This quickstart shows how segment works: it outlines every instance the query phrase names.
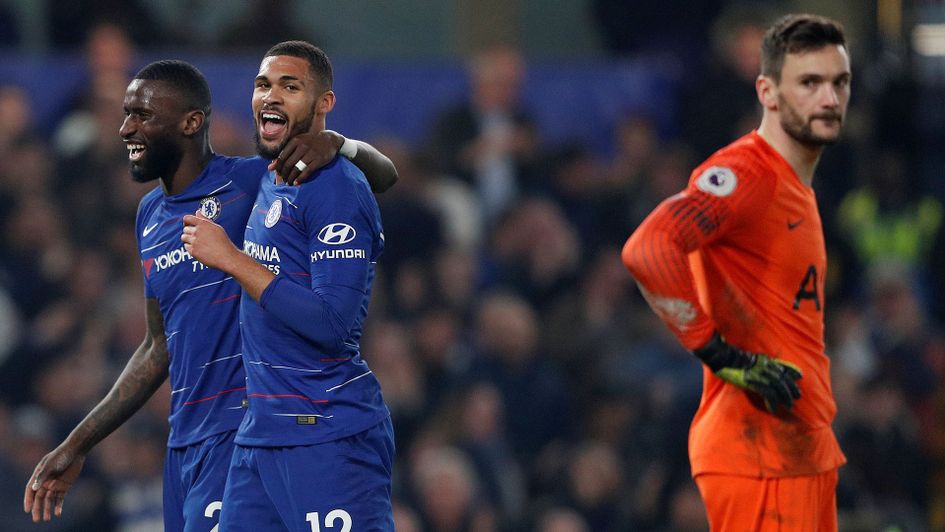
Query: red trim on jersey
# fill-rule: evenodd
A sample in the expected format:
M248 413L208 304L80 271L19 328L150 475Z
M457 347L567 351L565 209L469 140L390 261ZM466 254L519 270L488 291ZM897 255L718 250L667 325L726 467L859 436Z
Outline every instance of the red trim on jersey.
M249 394L248 397L278 398L296 398L312 402L317 404L328 403L328 400L319 400L311 399L307 397L301 395L293 394Z
M237 388L225 390L219 392L211 396L206 397L199 399L185 402L184 405L193 405L198 403L205 402L211 400L216 399L220 396L225 394L237 391L241 391L247 389L244 387L240 387L242 388Z
M247 195L244 191L243 193L240 194L231 199L224 203L221 203L221 207L223 205L227 205L234 202Z

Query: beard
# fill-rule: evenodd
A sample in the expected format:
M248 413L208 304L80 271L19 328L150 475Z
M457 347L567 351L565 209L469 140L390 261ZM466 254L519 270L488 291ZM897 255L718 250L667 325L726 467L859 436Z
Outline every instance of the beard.
M137 163L132 162L130 169L132 180L139 183L145 183L163 177L171 178L179 166L183 153L182 148L176 144L163 139L156 139L148 144L145 156L141 162Z
M254 141L256 145L257 153L264 158L272 160L276 159L291 139L298 134L307 132L311 129L316 111L312 109L308 116L294 125L281 143L276 147L269 147L264 145L259 133L259 125L257 121L254 133Z
M821 147L835 144L839 139L839 135L826 136L817 134L813 131L813 121L819 119L832 119L842 123L842 114L834 112L826 112L812 115L806 119L802 116L779 95L779 108L781 112L780 123L785 132L791 137L802 144L813 147Z

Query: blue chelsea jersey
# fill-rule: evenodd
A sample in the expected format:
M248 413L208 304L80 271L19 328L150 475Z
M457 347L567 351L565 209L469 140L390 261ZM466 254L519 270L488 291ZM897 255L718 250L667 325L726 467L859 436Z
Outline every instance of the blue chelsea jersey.
M325 442L355 434L381 422L389 413L383 401L379 383L360 354L359 343L371 293L375 263L384 246L379 209L363 173L345 158L337 157L302 186L278 185L270 172L262 184L246 229L243 251L277 274L257 302L247 296L241 301L241 326L249 408L237 435L236 443L248 446L291 446Z
M241 289L234 279L193 259L185 249L180 237L183 229L182 216L200 211L223 227L233 243L241 242L244 228L268 162L260 157L244 158L214 156L204 170L185 191L176 195L165 195L160 187L150 192L140 201L136 222L136 231L144 281L146 298L157 298L163 318L169 356L171 395L169 448L187 446L218 433L236 429L243 418L241 403L245 395L245 378L242 363L238 318Z

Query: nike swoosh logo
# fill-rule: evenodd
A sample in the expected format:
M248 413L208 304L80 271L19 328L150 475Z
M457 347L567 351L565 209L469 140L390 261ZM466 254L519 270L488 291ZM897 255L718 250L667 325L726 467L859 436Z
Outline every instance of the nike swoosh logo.
M146 237L160 224L156 223L152 225L145 228L142 233L142 237Z
M791 222L790 220L787 221L787 225L789 230L793 230L801 224L804 220L803 218L795 222Z

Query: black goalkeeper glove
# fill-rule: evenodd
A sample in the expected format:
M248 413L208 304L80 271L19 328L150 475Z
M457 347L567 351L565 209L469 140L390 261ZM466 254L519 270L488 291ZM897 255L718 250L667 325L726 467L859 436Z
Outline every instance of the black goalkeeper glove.
M703 347L692 352L701 360L722 380L759 395L763 398L767 409L774 413L780 405L790 411L794 401L800 398L800 392L796 382L802 375L800 369L794 364L781 360L774 359L762 354L747 352L726 343L716 331L710 341Z

